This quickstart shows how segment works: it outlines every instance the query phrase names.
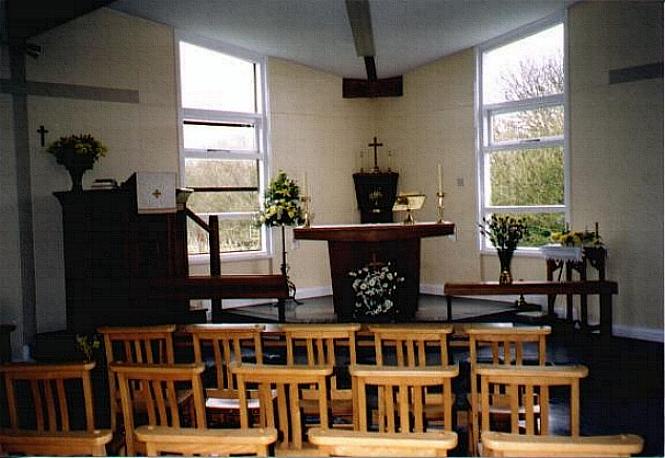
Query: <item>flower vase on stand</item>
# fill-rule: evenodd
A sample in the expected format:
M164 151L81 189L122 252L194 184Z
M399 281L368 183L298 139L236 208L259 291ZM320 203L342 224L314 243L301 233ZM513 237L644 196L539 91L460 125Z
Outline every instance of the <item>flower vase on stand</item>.
M497 253L500 261L500 269L499 284L512 284L513 280L511 270L511 262L514 254L514 250L508 249L497 249Z

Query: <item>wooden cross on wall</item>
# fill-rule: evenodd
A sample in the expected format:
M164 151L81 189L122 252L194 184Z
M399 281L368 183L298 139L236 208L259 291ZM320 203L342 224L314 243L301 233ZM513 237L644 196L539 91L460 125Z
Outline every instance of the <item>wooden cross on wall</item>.
M373 138L373 142L367 145L374 148L374 166L372 170L372 172L378 173L380 170L378 166L377 155L377 149L379 146L383 146L383 143L379 143L377 142L377 138L375 135Z

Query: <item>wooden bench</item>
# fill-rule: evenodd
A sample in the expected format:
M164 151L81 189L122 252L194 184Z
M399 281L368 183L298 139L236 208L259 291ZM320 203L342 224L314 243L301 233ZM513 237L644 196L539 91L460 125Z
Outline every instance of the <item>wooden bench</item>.
M510 284L500 284L496 281L490 282L460 283L444 283L444 291L447 301L447 319L452 321L452 296L509 295L522 295L526 294L545 295L552 299L557 295L578 295L582 296L593 295L600 295L600 323L598 327L602 335L609 337L612 333L612 295L618 294L618 285L615 281L515 281ZM548 316L554 316L554 300L548 300ZM571 320L572 316L568 315L567 319ZM595 325L588 328L595 329Z

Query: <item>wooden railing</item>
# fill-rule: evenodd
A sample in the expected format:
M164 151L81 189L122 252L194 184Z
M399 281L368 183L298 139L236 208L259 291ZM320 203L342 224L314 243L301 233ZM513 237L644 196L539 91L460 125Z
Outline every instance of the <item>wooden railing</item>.
M288 278L284 275L263 274L253 275L221 275L221 266L219 228L219 220L217 215L209 215L207 223L187 207L186 215L208 234L210 261L210 276L188 276L182 284L175 284L174 289L166 287L172 296L179 296L183 295L191 299L196 298L211 298L211 304L212 322L220 322L222 307L222 298L272 298L278 300L278 321L283 322L285 318L285 301L289 296Z

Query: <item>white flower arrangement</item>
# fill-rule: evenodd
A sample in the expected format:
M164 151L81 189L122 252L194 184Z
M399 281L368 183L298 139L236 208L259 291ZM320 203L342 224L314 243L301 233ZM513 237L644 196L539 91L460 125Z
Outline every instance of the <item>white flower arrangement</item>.
M400 283L404 282L404 277L400 277L396 271L390 269L390 263L377 269L366 266L356 271L349 272L349 276L353 278L352 286L355 292L356 297L355 308L357 313L367 315L375 316L383 314L393 308L394 304L393 299Z

